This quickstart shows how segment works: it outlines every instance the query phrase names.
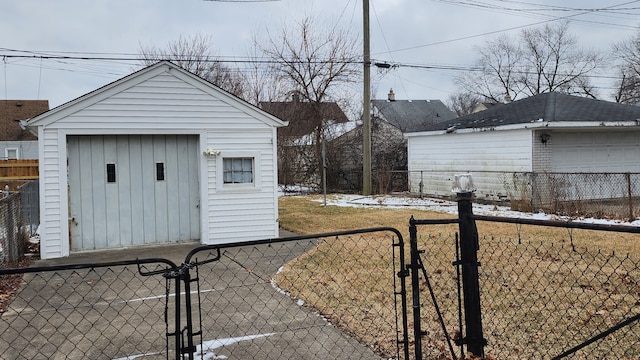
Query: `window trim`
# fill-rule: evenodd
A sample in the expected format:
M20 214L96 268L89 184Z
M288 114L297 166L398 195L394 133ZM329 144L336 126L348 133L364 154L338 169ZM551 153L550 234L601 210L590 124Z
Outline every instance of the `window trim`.
M246 192L247 191L257 191L261 189L261 184L262 182L260 170L261 166L261 156L260 152L254 151L223 151L221 155L216 157L216 185L217 191L231 192L238 191ZM253 158L253 183L224 183L224 158Z

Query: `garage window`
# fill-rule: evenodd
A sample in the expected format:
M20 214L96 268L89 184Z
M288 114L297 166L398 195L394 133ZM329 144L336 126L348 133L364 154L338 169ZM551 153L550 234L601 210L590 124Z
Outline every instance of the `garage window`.
M116 168L115 164L111 163L110 164L106 164L107 182L110 183L115 183L116 181Z
M260 191L262 186L261 167L261 153L256 151L250 151L239 150L235 151L224 151L224 156L217 156L216 161L216 191L245 193L255 191Z
M247 157L237 157L232 158L223 158L223 172L224 184L239 184L254 183L254 159Z
M156 180L159 181L164 181L165 179L165 167L163 162L160 162L156 163Z

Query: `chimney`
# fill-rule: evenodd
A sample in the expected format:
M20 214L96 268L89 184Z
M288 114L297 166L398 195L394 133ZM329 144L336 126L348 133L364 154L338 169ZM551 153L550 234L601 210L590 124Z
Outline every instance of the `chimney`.
M390 89L389 93L388 94L388 101L395 101L395 95L393 89Z
M506 104L507 102L507 104L511 102L512 100L512 99L509 93L506 93L505 97L504 98Z
M297 91L293 91L291 95L291 98L292 102L300 102L300 95Z

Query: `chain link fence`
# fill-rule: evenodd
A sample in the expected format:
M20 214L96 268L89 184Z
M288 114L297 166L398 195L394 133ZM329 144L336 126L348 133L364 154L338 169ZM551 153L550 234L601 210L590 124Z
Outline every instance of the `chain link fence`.
M0 202L0 268L6 264L18 262L23 256L25 252L25 242L27 237L23 227L22 206L22 199L19 193L3 193Z
M147 359L376 359L401 358L399 344L402 322L401 307L394 306L403 292L395 276L399 270L398 233L387 230L365 230L342 233L260 241L250 243L200 247L192 250L181 266L170 265L170 260L151 259L99 264L74 264L14 270L24 274L24 284L4 313L0 313L0 359L62 358ZM0 278L10 272L0 269Z
M23 222L26 231L28 235L32 236L36 234L39 226L39 183L38 179L33 181L29 181L18 186L16 190L20 193L22 210Z
M47 268L25 274L20 291L14 295L9 307L0 314L0 359L112 359L125 358L126 354L143 354L151 359L164 359L173 347L165 334L176 330L165 319L174 317L175 305L169 301L166 294L175 291L175 285L161 276L153 277L141 275L138 267L151 270L164 269L171 266L161 262L141 260L128 262L91 266L75 265Z
M629 220L634 220L640 217L640 173L569 173L473 171L473 177L478 201L509 205L513 210L529 212L544 212L575 217L611 218ZM452 198L451 185L454 175L469 172L465 169L453 169L446 171L372 171L372 191L377 194L408 193L421 197L428 196L442 198ZM330 193L360 193L362 188L362 171L334 171L327 174L326 191ZM285 177L291 181L286 184L280 184L284 194L315 193L322 193L325 189L322 177L309 178L305 181L295 181L295 175Z
M482 326L486 345L483 349L488 359L558 359L566 357L573 359L638 359L640 355L640 257L637 252L628 253L605 250L596 245L588 246L581 239L589 230L557 229L540 226L532 233L530 225L514 224L511 234L507 234L493 222L479 222L478 261ZM454 228L430 226L421 228L417 246L424 252L421 256L427 277L421 277L421 307L422 331L426 334L422 342L423 359L454 359L463 353L465 319L460 284L461 270L456 266L459 240ZM638 239L638 234L614 233L619 248L633 248ZM443 317L444 329L438 318ZM604 232L595 232L603 236Z
M326 173L326 191L332 193L361 193L363 184L362 171L350 170L333 170ZM372 192L379 194L385 194L403 192L408 192L408 179L406 170L392 171L377 171L373 170L371 175L372 177ZM290 193L322 193L325 188L323 176L312 176L308 177L300 176L295 172L289 172L285 171L283 176L280 180L280 187L284 190L285 194Z
M15 273L24 274L23 283L4 312L0 312L0 358L15 359L50 358L161 359L415 359L409 349L420 343L420 359L460 359L468 343L466 307L461 284L464 262L459 255L463 238L458 236L457 219L440 219L419 229L415 251L406 247L398 230L385 228L303 236L213 246L191 247L181 266L161 258L86 264L70 263L37 268L0 270L0 278ZM637 244L638 232L602 230L597 225L517 222L500 227L497 221L478 216L477 248L478 275L485 354L492 359L560 359L638 359L640 355L640 259ZM147 248L126 251L128 255L151 255ZM174 254L174 246L154 250ZM104 253L93 253L89 258L96 259ZM122 250L110 255L122 258ZM610 248L629 249L615 252Z
M583 216L599 218L614 218L634 221L640 214L640 173L515 173L503 176L506 190L513 210L530 211L543 211L551 213L572 216Z
M10 263L15 263L22 259L25 253L27 239L36 233L39 223L38 181L32 181L18 185L7 186L0 196L0 268ZM9 190L15 186L15 190Z

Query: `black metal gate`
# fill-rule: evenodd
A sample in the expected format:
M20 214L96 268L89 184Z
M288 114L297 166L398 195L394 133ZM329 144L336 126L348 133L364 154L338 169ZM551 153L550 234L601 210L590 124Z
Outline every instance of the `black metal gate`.
M632 254L618 254L597 249L582 248L576 245L579 235L572 230L626 234L640 234L640 227L474 215L472 209L472 193L458 193L458 217L451 219L410 220L410 260L407 266L411 276L411 308L405 306L404 311L412 316L412 356L416 359L444 358L455 359L465 358L465 354L480 358L517 358L561 359L566 357L614 359L637 359L640 355L640 302L640 257ZM567 230L558 240L543 238L527 239L522 233L522 226L542 227ZM491 224L514 223L514 238L501 238L492 231ZM448 236L433 229L440 226L450 226ZM479 233L476 222L483 222L485 234ZM420 225L432 232L418 234ZM631 236L630 244L640 239ZM426 292L428 300L420 299Z
M0 270L0 279L15 274L23 274L23 285L15 294L6 312L0 314L0 358L23 359L39 358L178 359L316 359L339 358L362 359L409 358L406 314L401 312L406 292L404 278L395 275L405 270L402 236L396 229L374 228L221 245L192 247L180 265L163 258L140 259L114 262L89 263Z

